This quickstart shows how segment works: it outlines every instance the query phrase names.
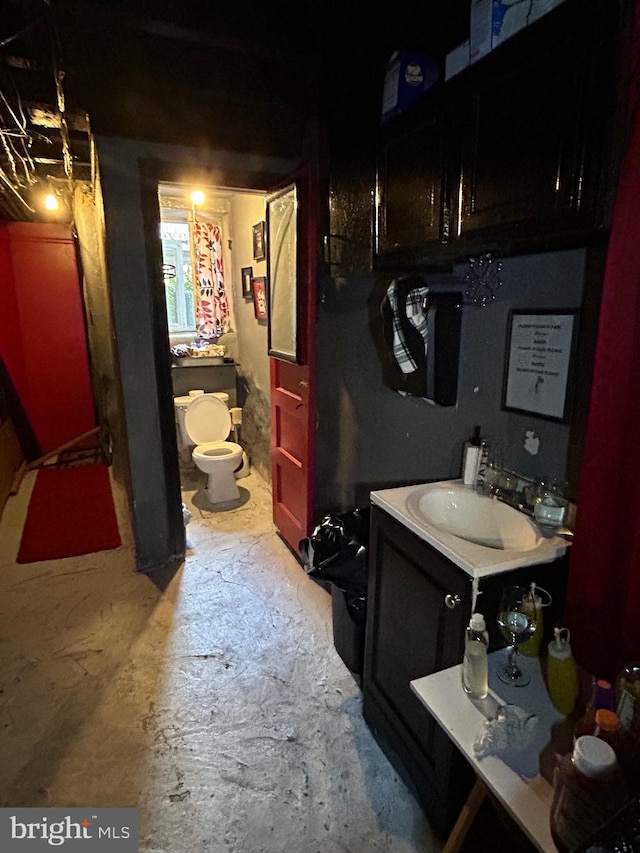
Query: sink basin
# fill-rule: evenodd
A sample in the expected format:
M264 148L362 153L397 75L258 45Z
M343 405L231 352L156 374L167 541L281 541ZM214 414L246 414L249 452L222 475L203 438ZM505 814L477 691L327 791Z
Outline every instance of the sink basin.
M537 547L542 538L532 521L519 511L499 501L476 493L470 488L465 486L432 484L410 494L407 500L407 510L416 520L424 522L439 531L485 547L502 550L527 551Z

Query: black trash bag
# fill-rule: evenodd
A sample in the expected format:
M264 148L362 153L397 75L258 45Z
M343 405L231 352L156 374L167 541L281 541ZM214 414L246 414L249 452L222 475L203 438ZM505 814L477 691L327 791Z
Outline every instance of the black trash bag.
M326 516L314 530L311 536L300 541L299 548L305 570L310 577L333 585L344 592L356 594L356 597L364 597L367 587L367 549L369 533L369 510L356 510L350 512Z
M366 621L366 596L350 592L345 592L345 603L349 614L354 623L359 626L364 626Z

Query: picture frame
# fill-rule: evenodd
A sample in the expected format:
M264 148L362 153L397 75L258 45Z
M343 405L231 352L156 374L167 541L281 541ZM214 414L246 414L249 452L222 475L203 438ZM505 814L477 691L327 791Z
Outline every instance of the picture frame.
M266 277L258 277L252 279L252 286L254 305L254 314L256 319L261 320L266 320L268 315L267 302Z
M567 424L569 418L573 371L579 314L578 309L545 309L519 310L515 309L509 312L502 406L503 410L512 411Z
M253 298L253 291L252 287L253 271L253 267L245 267L241 269L242 293L243 297L248 300Z
M266 258L265 235L265 222L262 221L252 226L253 254L254 260L263 260Z

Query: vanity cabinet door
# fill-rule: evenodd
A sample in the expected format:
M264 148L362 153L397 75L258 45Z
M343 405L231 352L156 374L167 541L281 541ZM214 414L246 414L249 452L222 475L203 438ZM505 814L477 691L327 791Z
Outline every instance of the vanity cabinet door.
M472 785L473 775L467 762L411 690L409 681L461 662L464 632L471 611L471 583L468 577L427 543L421 541L395 520L374 507L371 522L367 627L363 679L363 711L365 719L398 771L415 790L434 828L443 833L447 833ZM445 602L447 595L451 603L459 599L460 603L450 609Z

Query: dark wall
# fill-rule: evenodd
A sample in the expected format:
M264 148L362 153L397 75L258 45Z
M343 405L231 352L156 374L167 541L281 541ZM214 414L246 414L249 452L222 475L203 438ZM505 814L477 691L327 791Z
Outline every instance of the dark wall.
M194 174L211 176L208 183L266 190L264 181L290 172L296 163L289 160L119 139L97 137L96 142L104 208L107 272L112 301L116 352L120 371L127 447L113 450L128 455L137 561L140 570L148 571L176 564L184 555L184 532L182 524L168 336L160 262L156 274L152 243L156 240L159 253L157 186L148 186L148 164L153 163L159 179L189 180ZM244 183L233 184L239 174ZM155 221L153 208L155 191Z
M509 309L580 308L591 255L582 249L502 259L502 286L495 301L484 307L467 302L463 308L457 406L437 407L422 398L403 396L385 386L376 338L380 335L379 287L373 274L351 278L338 296L320 308L318 324L318 364L317 505L320 512L366 505L370 489L412 482L460 477L463 443L477 423L485 434L501 441L504 466L530 479L566 475L571 426L501 409ZM540 443L534 456L525 449L526 432L531 430ZM453 269L463 285L468 266L460 264Z

